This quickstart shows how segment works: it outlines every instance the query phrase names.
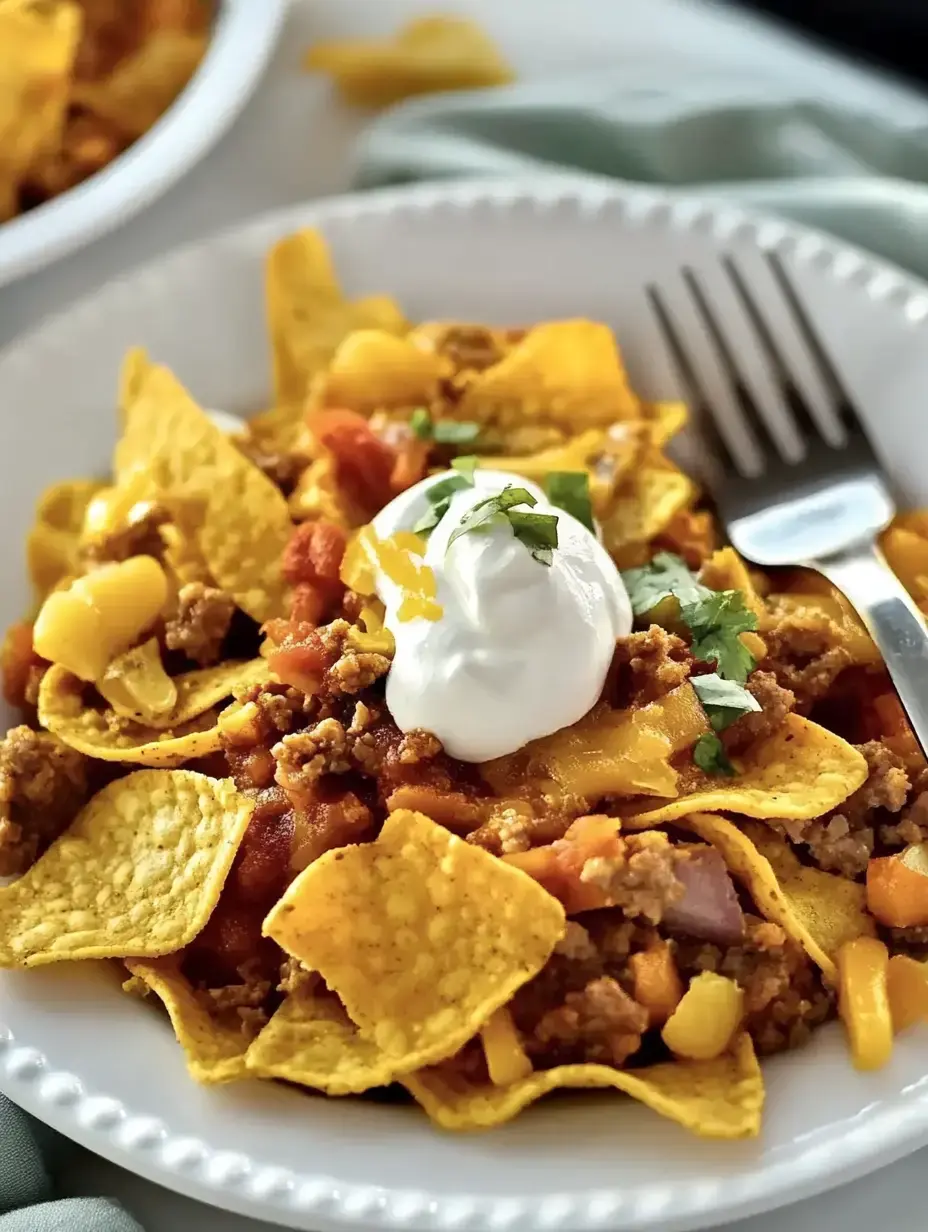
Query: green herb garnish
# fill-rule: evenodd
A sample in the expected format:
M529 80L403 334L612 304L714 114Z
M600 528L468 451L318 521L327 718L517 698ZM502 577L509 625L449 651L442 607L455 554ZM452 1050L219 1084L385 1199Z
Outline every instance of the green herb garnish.
M414 410L409 422L410 427L415 436L422 441L433 441L438 444L453 445L471 444L480 436L481 427L478 423L467 421L445 420L434 420L427 409L421 407Z
M426 535L430 534L448 511L454 494L474 485L474 473L477 463L476 456L468 456L454 460L452 464L456 472L426 488L424 495L430 507L412 528L415 534Z
M634 614L640 616L654 608L660 601L670 596L676 597L682 603L693 602L716 593L699 583L681 558L671 553L663 552L657 554L647 565L622 571L622 577L628 592Z
M693 753L693 760L696 765L707 774L714 775L734 776L736 772L725 751L721 741L716 733L707 733L699 737L694 746Z
M551 503L569 513L594 534L595 529L589 484L589 475L584 471L579 472L560 471L549 473L545 478L544 484L546 493Z
M720 732L732 725L742 714L761 711L761 707L754 696L741 685L731 680L724 679L716 673L691 677L691 683L715 732Z
M558 545L557 526L557 515L537 514L517 509L518 505L528 505L531 510L538 502L526 488L508 486L498 494L484 499L472 507L449 538L448 547L466 533L485 533L491 526L500 524L504 520L508 522L515 537L526 546L535 560L547 566L552 565L553 551Z
M746 608L743 593L736 590L709 592L709 597L690 603L681 603L681 616L693 634L691 652L699 661L716 663L718 674L725 679L743 684L756 665L754 657L740 640L740 634L757 629L757 618L755 613Z

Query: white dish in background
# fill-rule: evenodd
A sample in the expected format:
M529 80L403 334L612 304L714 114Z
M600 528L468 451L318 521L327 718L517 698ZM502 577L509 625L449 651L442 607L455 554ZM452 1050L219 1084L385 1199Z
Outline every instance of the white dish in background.
M809 1047L766 1065L768 1100L763 1136L755 1143L702 1142L633 1102L595 1093L549 1099L491 1134L451 1136L435 1129L417 1109L351 1099L326 1100L267 1083L200 1089L189 1078L166 1018L121 993L112 970L91 965L51 967L0 976L0 1089L21 1105L95 1151L155 1181L234 1211L315 1232L346 1228L473 1230L694 1229L784 1204L874 1169L928 1142L928 1031L909 1033L898 1042L892 1065L876 1075L855 1074L838 1027L820 1032ZM923 431L928 372L928 289L863 254L789 224L751 219L730 209L595 185L550 180L537 185L481 182L327 200L264 218L132 273L68 310L0 356L0 455L8 460L0 507L4 527L0 624L16 619L27 607L23 552L33 501L43 486L62 477L103 472L114 440L116 372L125 348L138 343L172 366L204 405L241 413L267 404L269 364L262 297L264 255L274 239L308 223L323 227L348 292L392 292L412 319L437 316L516 322L584 314L615 325L635 384L648 396L673 394L670 370L646 308L642 286L655 278L672 287L683 264L708 271L721 248L735 253L758 287L764 270L757 246L778 248L840 362L849 387L865 408L892 475L907 498L928 503L928 438Z
M198 70L178 99L153 127L107 167L75 188L5 223L0 223L0 286L39 269L81 247L123 223L166 191L218 141L244 107L270 58L289 0L221 0L207 52Z

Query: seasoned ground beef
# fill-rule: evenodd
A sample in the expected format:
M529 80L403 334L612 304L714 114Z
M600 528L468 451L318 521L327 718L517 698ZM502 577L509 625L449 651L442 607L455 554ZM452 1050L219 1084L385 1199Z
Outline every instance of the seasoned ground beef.
M161 559L165 549L165 542L160 529L170 521L170 514L161 506L152 502L140 502L131 509L125 526L90 542L83 549L83 556L88 565L121 562L137 555L146 555Z
M562 1004L545 1013L526 1042L529 1055L542 1060L545 1066L586 1062L620 1066L641 1047L641 1036L648 1027L648 1012L629 995L616 980L610 977L599 977L586 984L581 990L567 994Z
M721 740L729 754L739 754L753 743L767 738L780 727L787 716L794 708L796 699L792 691L781 686L773 672L758 670L749 677L746 687L761 707L761 711L744 714L722 733Z
M177 612L166 622L165 641L168 649L182 652L189 658L203 667L217 663L222 656L222 646L230 627L236 606L232 596L217 588L194 582L183 586L179 591Z
M90 762L84 755L72 749L50 734L19 726L9 731L0 743L0 877L21 874L66 829L90 794L88 775Z
M721 947L677 941L676 962L685 979L706 970L713 971L737 981L745 993L745 1026L761 1054L770 1054L799 1046L808 1039L813 1029L832 1015L834 1008L833 995L822 982L820 973L798 944L790 939L780 926L747 916L745 941L724 951Z
M692 660L687 647L683 640L658 625L651 625L649 629L618 639L606 689L612 704L619 708L645 704L663 696L684 682L689 677Z
M797 712L804 714L829 691L838 677L852 662L851 655L843 645L840 630L833 620L820 616L789 614L781 617L773 628L764 630L763 637L769 654L760 666L774 674L779 684L794 693Z
M910 783L902 760L878 740L857 746L868 762L869 774L864 784L837 809L821 818L804 822L781 820L770 823L795 843L804 844L812 861L821 868L851 878L863 875L876 844L877 834L885 845L898 847L908 841L906 834L921 833L918 822L907 824L904 817L897 825L889 819L902 810L907 798Z
M268 1000L273 990L271 982L265 979L256 978L237 984L230 984L222 987L197 990L197 998L210 1015L227 1019L234 1015L240 1022L243 1035L251 1039L268 1023Z
M621 854L614 856L595 856L585 861L580 876L581 881L603 890L609 901L630 917L641 917L655 924L660 922L667 906L680 900L684 889L674 872L680 860L688 858L688 854L671 846L666 835L660 832L647 832L639 835L631 834L620 844Z
M888 848L895 848L928 840L928 791L919 791L908 806L903 809L898 822L880 825L878 835L879 841Z

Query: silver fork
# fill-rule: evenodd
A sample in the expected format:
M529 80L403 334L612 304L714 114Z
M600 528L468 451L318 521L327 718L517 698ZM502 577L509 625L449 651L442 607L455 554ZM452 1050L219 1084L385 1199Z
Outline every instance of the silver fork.
M722 268L700 278L693 269L682 270L682 282L663 288L653 284L646 290L659 327L688 391L697 429L705 450L709 484L733 546L748 560L763 567L803 565L824 575L842 591L858 612L881 653L922 750L928 754L928 623L881 554L876 539L895 516L895 503L861 421L780 259L766 253L768 294L779 296L775 314L761 309L758 295L733 259L724 258ZM772 314L789 323L790 338L770 324Z

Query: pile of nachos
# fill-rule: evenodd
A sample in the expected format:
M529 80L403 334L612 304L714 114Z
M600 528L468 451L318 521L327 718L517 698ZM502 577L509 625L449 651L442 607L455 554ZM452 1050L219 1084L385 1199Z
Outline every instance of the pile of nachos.
M687 418L683 404L642 400L631 388L611 330L576 318L510 329L453 322L410 323L390 297L344 295L321 234L307 229L276 244L267 261L267 308L273 357L274 403L231 431L141 350L126 357L119 390L118 438L108 479L61 481L41 496L27 546L36 610L7 632L3 650L4 695L22 717L0 744L0 968L106 959L122 965L126 992L167 1013L195 1081L281 1080L336 1097L389 1087L447 1130L495 1127L555 1088L614 1088L701 1136L734 1139L759 1133L765 1091L758 1058L802 1046L823 1023L840 1018L854 1066L874 1070L890 1059L895 1035L928 1016L928 771L872 640L840 592L809 571L757 572L724 543L704 494L666 453ZM578 722L485 764L455 760L431 731L400 731L385 700L395 646L362 549L378 511L415 484L458 463L458 473L497 467L538 485L565 473L625 583L635 624L618 642L601 697ZM882 543L889 563L928 612L928 513L903 513ZM416 593L428 592L413 534L393 549Z

